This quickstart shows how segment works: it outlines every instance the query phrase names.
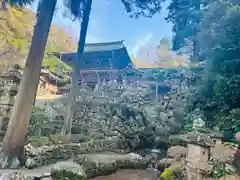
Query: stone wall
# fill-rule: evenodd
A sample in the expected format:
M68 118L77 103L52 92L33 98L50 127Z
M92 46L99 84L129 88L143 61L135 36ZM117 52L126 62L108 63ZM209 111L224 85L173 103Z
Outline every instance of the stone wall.
M54 163L61 160L65 160L73 158L78 155L81 154L91 153L104 152L108 151L109 152L118 152L123 148L123 144L122 140L114 138L112 139L101 140L95 141L91 141L84 143L80 143L64 144L48 146L44 146L36 148L32 147L30 144L25 147L26 151L26 154L28 158L26 163L26 167L30 168L33 167L45 165Z

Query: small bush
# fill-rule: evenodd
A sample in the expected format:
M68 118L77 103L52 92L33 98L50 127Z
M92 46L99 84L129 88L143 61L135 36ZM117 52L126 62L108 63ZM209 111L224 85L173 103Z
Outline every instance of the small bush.
M160 175L160 179L163 180L174 180L174 173L171 169L167 168L166 168L162 174Z

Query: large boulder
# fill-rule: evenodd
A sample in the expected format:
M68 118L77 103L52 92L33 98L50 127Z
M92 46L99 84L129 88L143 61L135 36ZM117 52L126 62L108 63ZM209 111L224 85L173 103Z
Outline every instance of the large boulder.
M89 177L95 177L100 175L104 175L112 173L119 169L138 169L147 168L148 165L150 161L146 158L144 158L137 154L131 153L126 155L122 154L108 153L104 153L100 154L92 154L80 155L75 158L75 161L86 169L87 175Z
M52 167L51 171L51 175L53 180L63 180L67 179L76 180L86 180L87 178L87 176L83 167L78 164L77 164L73 162L58 162Z
M117 170L116 161L116 160L110 158L110 159L107 158L103 159L99 158L101 157L97 157L93 155L95 158L93 159L90 157L86 155L87 156L83 156L79 155L75 160L78 164L80 164L85 168L88 178L104 175L107 175L112 173L116 171Z
M128 154L123 157L118 157L116 161L117 161L117 167L121 169L144 169L144 168L148 167L149 162L150 164L150 159L146 158L145 158L137 154L133 153L130 153Z

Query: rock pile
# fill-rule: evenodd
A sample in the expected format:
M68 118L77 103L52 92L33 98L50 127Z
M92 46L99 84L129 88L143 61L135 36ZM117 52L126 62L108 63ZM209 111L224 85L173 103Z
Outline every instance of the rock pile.
M167 144L169 134L180 130L183 113L179 109L180 105L175 106L178 101L174 98L169 98L171 94L167 95L165 99L160 100L160 102L156 100L155 92L149 87L142 86L137 88L118 89L114 89L110 87L102 93L98 91L92 91L85 87L80 89L80 94L76 104L77 108L74 114L74 119L72 131L73 134L77 134L92 139L103 139L107 137L117 137L121 139L125 139L126 144L129 149L133 150L141 148L150 148L154 146L161 146L162 143ZM58 110L54 107L56 104L60 107L57 109L65 109L67 98L63 97L64 98L56 100L48 104L48 112ZM183 102L180 106L184 106Z
M110 152L117 152L121 151L122 147L122 143L121 140L117 139L107 139L109 140L89 141L91 142L81 143L61 144L57 145L47 146L43 146L36 148L32 147L30 144L26 146L26 154L28 158L27 158L26 162L25 167L29 168L33 168L49 164L55 163L59 161L66 160L74 157L80 154L92 153L109 151Z
M133 153L127 154L112 153L108 152L109 153L104 153L82 154L77 156L72 160L62 161L48 165L49 166L43 166L29 170L25 169L21 169L16 171L10 170L0 170L0 180L32 180L36 179L41 180L39 179L48 180L58 180L69 179L84 180L101 175L106 175L115 172L120 169L145 169L149 163L149 159L145 158Z

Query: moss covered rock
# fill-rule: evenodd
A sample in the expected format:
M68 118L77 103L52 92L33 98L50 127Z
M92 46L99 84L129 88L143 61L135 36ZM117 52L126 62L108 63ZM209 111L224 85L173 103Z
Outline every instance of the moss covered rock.
M44 146L52 145L52 141L47 137L45 136L41 136L43 137L31 137L28 139L28 143L30 143L33 147L37 147Z
M47 146L43 146L36 148L32 147L29 143L25 148L26 152L28 158L36 163L34 166L40 166L55 163L62 160L66 160L74 157L80 154L93 153L109 151L116 152L114 151L119 151L120 146L121 142L117 139L106 139L108 140L91 141L84 143L80 143L62 144ZM32 164L31 166L25 166L28 168L32 168Z
M86 170L87 175L89 178L98 176L110 174L116 171L117 169L116 160L112 159L106 159L102 160L98 159L93 154L94 158L90 158L92 157L85 155L87 156L83 156L79 155L75 160L78 164L83 165Z
M148 158L144 158L136 154L132 153L126 155L122 154L110 153L102 153L100 154L92 154L80 155L75 158L75 162L76 162L86 168L87 176L90 177L95 177L101 175L105 175L110 174L114 172L119 169L142 169L147 168L150 162Z
M134 153L130 153L126 155L125 156L125 157L117 159L116 162L117 160L117 167L121 169L143 169L147 167L148 167L149 163L150 163L150 159L148 158L146 158Z
M71 162L59 162L54 165L51 170L51 175L53 180L86 180L87 178L85 171L83 167L75 163Z
M27 162L34 162L34 166L33 163L26 163L25 166L30 169L34 167L32 166L36 167L44 165L56 163L58 161L70 159L73 155L72 149L67 146L61 145L43 146L37 148L31 147L27 147L31 145L29 145L25 147L25 148L28 160Z

